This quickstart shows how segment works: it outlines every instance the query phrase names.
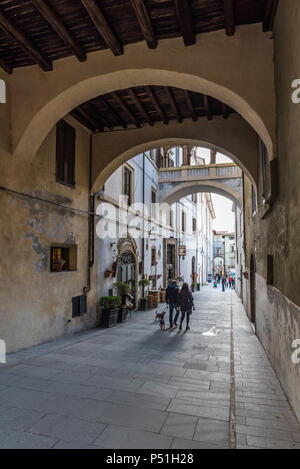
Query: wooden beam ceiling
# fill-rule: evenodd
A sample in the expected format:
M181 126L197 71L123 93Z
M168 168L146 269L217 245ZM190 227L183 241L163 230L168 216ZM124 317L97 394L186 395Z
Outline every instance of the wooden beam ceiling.
M146 112L139 99L135 93L133 89L129 88L131 89L128 89L129 96L130 96L133 102L138 109L141 114L147 123L151 126L155 125L154 124L153 120L151 118L147 112Z
M144 0L130 0L132 7L134 11L143 34L149 48L154 50L157 46L157 40L145 5Z
M165 87L166 94L170 103L172 109L177 119L178 123L182 123L183 121L183 120L178 107L175 101L174 97L170 88L169 87Z
M13 68L4 60L0 58L0 67L9 74L11 74L13 72Z
M181 123L185 119L191 119L195 121L200 118L206 118L210 120L215 116L222 116L227 119L234 111L231 108L214 98L198 93L176 88L163 86L152 86L140 86L108 93L97 97L81 105L74 110L72 115L76 118L88 128L94 132L102 132L107 127L111 130L115 130L121 127L125 128L141 127L145 122L152 126L157 123L163 123L167 125L171 120Z
M168 125L169 121L165 113L161 107L151 87L149 86L145 86L145 89L151 100L154 107L159 115L160 115L161 119L165 125Z
M123 47L116 36L103 14L100 8L95 0L81 0L81 2L87 11L90 17L98 31L106 43L108 47L112 50L113 54L117 56L123 54Z
M193 21L191 8L190 4L188 0L175 0L176 11L180 27L183 37L185 46L189 46L196 43L196 35L193 26Z
M71 33L65 25L59 16L49 3L44 0L31 0L31 1L35 7L61 38L63 42L67 44L70 49L78 59L80 61L85 61L87 57L85 52Z
M25 35L1 10L0 12L0 26L4 31L8 35L14 39L21 47L25 52L31 56L35 63L36 63L45 71L52 71L52 63L48 59L44 57L31 41Z
M274 28L273 27L274 21L278 5L278 0L267 0L266 5L263 22L263 32L270 31Z
M194 122L197 121L197 115L194 108L191 98L190 93L188 90L184 90L185 98L190 112L192 117L192 119Z
M122 109L125 114L134 125L138 128L140 127L140 124L136 118L125 104L118 94L117 92L112 92L111 94L113 98Z
M226 32L227 35L230 36L234 35L235 31L235 0L223 0L224 17L224 21Z
M102 95L101 99L105 106L112 115L117 123L117 124L114 125L121 125L125 130L128 126L127 123L123 121L123 120L119 115L113 108L107 100Z

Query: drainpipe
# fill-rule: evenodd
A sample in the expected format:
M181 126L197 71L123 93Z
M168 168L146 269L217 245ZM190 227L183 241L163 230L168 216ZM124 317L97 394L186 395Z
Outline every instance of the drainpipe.
M94 215L88 215L88 248L87 271L87 285L83 289L83 293L86 294L91 291L91 269L94 264L94 230L95 226L94 219ZM92 176L93 144L93 135L90 135L90 139L89 162L89 186L88 205L90 213L94 213L95 203L95 196L91 193L92 187Z
M142 196L143 208L143 227L142 246L142 277L144 280L145 276L145 153L143 153L143 192ZM144 284L142 288L143 290L143 299L145 296L145 288Z

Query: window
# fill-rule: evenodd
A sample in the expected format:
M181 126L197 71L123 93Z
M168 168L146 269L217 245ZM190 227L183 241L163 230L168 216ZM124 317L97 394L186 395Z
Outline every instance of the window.
M183 210L182 212L182 231L185 232L186 230L186 214Z
M194 217L192 221L193 225L193 232L196 233L197 225L197 221Z
M87 313L87 298L85 294L75 297L72 298L72 318L78 317Z
M75 130L73 127L63 120L58 122L56 129L56 181L74 188L75 186L75 139L76 137Z
M153 247L151 249L151 264L152 266L157 264L156 255L156 249L157 248Z
M221 255L221 248L217 248L217 255Z
M151 191L151 214L152 218L156 218L157 216L156 209L158 208L156 207L157 195L156 190L152 188Z
M127 201L128 205L131 205L133 201L132 198L132 176L133 178L132 172L128 167L124 167L123 180L123 195L127 196Z
M170 226L173 227L174 226L173 217L174 213L173 215L173 210L170 210L169 214L170 212Z
M50 250L50 272L77 271L77 245L71 246L61 246L52 246Z
M235 252L235 249L233 245L231 245L230 248L230 252L233 253Z
M274 283L274 260L273 255L267 255L267 285L273 285Z

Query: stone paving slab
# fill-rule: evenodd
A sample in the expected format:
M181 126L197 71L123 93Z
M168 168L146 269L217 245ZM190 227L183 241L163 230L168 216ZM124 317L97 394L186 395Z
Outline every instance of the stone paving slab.
M240 301L232 291L221 292L209 286L194 294L196 309L191 318L191 330L187 333L178 334L176 329L160 331L158 323L154 323L154 312L137 312L125 323L111 329L87 331L10 355L7 364L0 367L0 448L50 448L61 449L130 448L217 449L229 447L230 364L231 340L230 318L232 306L234 322L235 380L237 448L298 448L300 444L300 426L291 410L271 365L246 316ZM204 336L213 326L219 331L217 336Z

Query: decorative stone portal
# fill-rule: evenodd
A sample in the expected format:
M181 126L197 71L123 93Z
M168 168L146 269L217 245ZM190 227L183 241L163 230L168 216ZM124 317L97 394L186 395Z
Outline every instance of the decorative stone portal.
M136 242L131 238L121 238L118 244L118 254L116 274L117 281L127 283L131 286L131 294L134 298L135 308L138 304L138 255Z

